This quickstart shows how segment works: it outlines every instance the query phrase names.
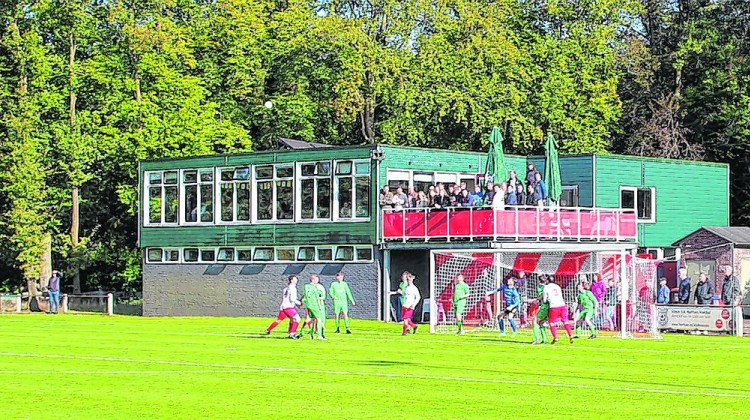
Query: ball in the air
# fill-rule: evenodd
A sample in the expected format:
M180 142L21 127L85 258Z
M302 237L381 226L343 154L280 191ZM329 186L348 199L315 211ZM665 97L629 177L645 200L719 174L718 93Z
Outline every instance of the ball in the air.
M273 108L273 102L269 100L264 103L264 106L269 109Z

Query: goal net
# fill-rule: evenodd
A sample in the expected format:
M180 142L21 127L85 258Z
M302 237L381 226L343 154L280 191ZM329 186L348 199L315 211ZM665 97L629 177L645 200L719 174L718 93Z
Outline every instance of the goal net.
M599 286L597 292L600 303L594 322L597 328L625 337L659 338L658 331L655 321L655 306L656 262L651 260L642 259L626 254L587 252L544 251L538 252L517 252L506 250L487 250L475 251L453 250L431 251L430 306L431 332L453 332L457 331L453 300L454 285L457 275L462 274L471 291L465 306L463 325L466 331L494 330L498 328L497 315L502 312L504 305L502 292L487 296L488 292L496 290L512 277L515 281L522 303L516 319L521 328L530 327L529 306L535 298L543 277L552 276L561 288L572 321L577 308L578 284L585 280L591 285L601 277L605 287Z

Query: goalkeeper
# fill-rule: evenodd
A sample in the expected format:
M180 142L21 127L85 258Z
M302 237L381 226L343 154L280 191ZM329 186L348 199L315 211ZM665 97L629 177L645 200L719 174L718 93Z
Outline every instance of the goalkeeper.
M348 283L344 281L344 272L340 272L335 275L335 280L329 288L329 294L333 302L335 322L336 328L335 333L340 333L340 315L343 314L344 322L346 330L346 334L351 334L350 327L350 320L348 314L348 303L351 302L352 306L356 306L355 300L354 300Z
M520 295L515 286L515 282L513 278L509 278L507 281L507 285L503 285L498 288L487 293L488 296L497 293L502 292L505 303L505 308L502 315L498 316L498 322L500 331L500 335L505 336L505 332L504 319L508 319L512 329L511 339L515 337L517 333L517 327L514 318L518 311L521 302Z
M463 321L466 304L470 293L469 287L466 283L463 275L459 274L456 278L456 282L454 288L453 301L456 324L458 328L456 335L464 334L463 325Z
M587 324L591 333L589 339L595 339L597 334L595 326L592 320L596 313L598 305L598 301L590 289L590 285L587 280L578 284L579 291L578 298L578 302L582 309L581 310L578 319ZM576 327L576 334L573 338L577 338L581 333L581 326L579 323Z

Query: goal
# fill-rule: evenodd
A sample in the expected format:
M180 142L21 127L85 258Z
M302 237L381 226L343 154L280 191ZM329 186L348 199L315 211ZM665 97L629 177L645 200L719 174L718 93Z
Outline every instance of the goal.
M531 327L528 312L529 302L535 298L541 275L553 276L561 288L572 319L577 305L578 284L584 280L592 283L601 277L607 288L596 316L595 323L600 330L610 330L615 335L625 338L660 338L655 320L655 292L657 263L653 260L642 259L625 252L607 252L591 251L575 252L547 250L537 252L487 249L483 250L432 250L430 256L430 332L456 332L455 315L452 301L455 279L461 273L470 289L470 295L466 303L463 323L465 331L497 330L496 315L502 310L503 302L501 294L494 294L487 298L487 292L497 289L511 277L515 279L522 302L518 315L520 327Z

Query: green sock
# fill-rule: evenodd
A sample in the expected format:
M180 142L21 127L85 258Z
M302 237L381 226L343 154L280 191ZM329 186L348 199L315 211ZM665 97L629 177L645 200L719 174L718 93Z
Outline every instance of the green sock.
M349 329L350 325L350 319L347 317L345 317L344 320L345 326L347 330ZM337 327L338 329L338 326Z
M545 327L541 327L541 332L542 340L545 344L548 340L546 330L546 328Z
M458 330L461 331L462 329L462 322L461 320L457 320L456 323L458 327Z
M340 319L337 315L337 317L335 317L335 323L336 329L339 329L340 325Z
M534 341L539 342L540 340L541 333L541 329L538 324L534 324L532 329L533 331L533 333Z
M581 328L579 324L577 327L576 325L575 331L575 335L579 336L581 333Z
M595 327L592 322L592 324L589 325L589 329L591 333L592 336L596 336L596 332Z

